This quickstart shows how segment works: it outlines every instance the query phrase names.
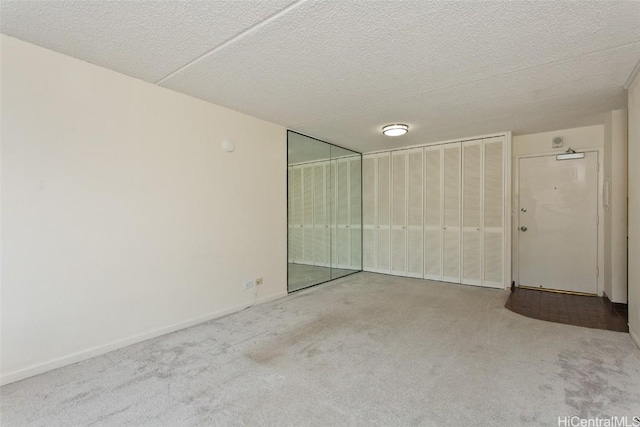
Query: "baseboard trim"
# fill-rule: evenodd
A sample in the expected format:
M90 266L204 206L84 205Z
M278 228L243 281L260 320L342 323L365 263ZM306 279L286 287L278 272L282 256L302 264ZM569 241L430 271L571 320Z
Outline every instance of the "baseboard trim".
M638 348L639 350L640 348L640 338L634 331L629 328L629 333L632 339Z
M83 361L127 346L148 340L218 318L227 315L240 311L250 306L264 303L285 297L289 294L286 291L257 299L254 304L243 304L215 312L172 325L99 346L85 350L47 362L35 365L12 372L0 376L0 385L4 385L15 382L59 368Z

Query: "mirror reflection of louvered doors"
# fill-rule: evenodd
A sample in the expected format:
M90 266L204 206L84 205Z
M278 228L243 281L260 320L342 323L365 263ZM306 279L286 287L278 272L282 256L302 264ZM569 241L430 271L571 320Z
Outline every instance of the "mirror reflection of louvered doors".
M288 183L290 191L289 210L289 262L293 263L344 269L360 269L361 261L361 164L360 155L355 157L326 161L322 161L290 166L288 170Z
M288 245L287 288L290 293L362 271L362 154L293 131L287 130L287 165Z
M357 157L338 159L332 162L332 173L335 178L335 216L332 241L334 245L332 249L334 267L346 269L360 268L361 262L361 196L361 161L359 156Z
M505 286L505 237L505 138L503 136L372 154L363 155L363 184L364 270L395 275L423 278L448 282L501 288Z

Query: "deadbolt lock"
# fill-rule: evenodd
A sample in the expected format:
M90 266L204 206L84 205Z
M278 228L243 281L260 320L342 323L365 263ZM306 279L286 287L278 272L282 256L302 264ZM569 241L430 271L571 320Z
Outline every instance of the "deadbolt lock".
M521 225L520 230L524 232L527 231L527 227L526 226L522 226Z

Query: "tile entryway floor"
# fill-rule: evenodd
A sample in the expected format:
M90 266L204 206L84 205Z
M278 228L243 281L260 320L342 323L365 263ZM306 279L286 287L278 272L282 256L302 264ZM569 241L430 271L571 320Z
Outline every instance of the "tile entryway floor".
M626 311L612 307L611 303L601 297L593 296L582 296L519 288L515 288L505 305L507 309L528 317L548 321L592 328L622 332L628 332L627 315Z

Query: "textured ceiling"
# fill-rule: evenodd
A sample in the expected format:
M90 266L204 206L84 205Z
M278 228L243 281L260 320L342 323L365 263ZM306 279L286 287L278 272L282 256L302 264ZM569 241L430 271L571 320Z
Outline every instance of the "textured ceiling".
M107 1L103 0L29 1L1 1L0 31L19 39L151 82L155 82L251 27L256 25L285 8L292 0L264 0L166 1Z
M335 0L279 1L225 1L143 2L1 2L1 29L3 33L294 129L327 141L363 152L509 130L519 134L601 123L605 111L626 106L625 83L640 58L640 2L452 2ZM394 122L409 123L410 134L393 140L380 134L381 125Z

